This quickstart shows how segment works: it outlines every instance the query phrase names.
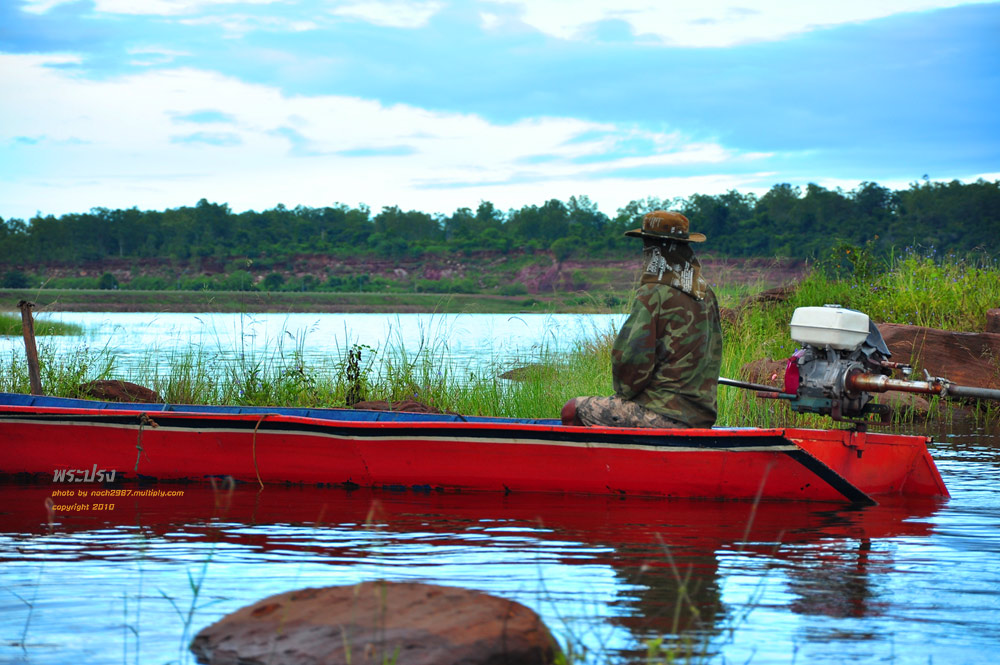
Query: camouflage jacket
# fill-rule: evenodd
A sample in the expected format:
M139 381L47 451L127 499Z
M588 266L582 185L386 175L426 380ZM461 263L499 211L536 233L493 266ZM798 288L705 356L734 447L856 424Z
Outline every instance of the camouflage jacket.
M722 359L722 337L719 309L714 292L706 286L705 298L700 300L676 288L655 282L642 284L638 289L632 311L615 340L612 351L612 373L615 393L624 399L631 400L650 410L692 427L711 427L717 415L717 383Z

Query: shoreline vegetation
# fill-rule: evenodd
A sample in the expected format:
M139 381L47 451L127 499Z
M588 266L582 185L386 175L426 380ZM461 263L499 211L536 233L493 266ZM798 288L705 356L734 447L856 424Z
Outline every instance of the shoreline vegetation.
M0 289L0 303L8 307L24 299L36 304L36 334L79 334L72 332L42 332L38 330L46 312L88 312L295 313L466 313L470 314L543 313L620 313L631 298L631 290L592 293L585 291L548 293L529 296L502 296L483 294L415 293L343 293L313 292L309 293L144 291L117 291L53 289L40 290ZM714 286L721 303L731 306L768 285L765 281L751 284L727 284ZM20 334L20 313L0 307L0 321L17 319L17 332L0 324L0 334Z
M418 352L408 352L390 339L376 347L358 343L334 350L324 367L306 366L297 352L240 358L222 363L204 350L171 360L169 372L157 371L155 362L126 376L116 370L113 355L85 350L55 358L40 341L43 386L49 395L82 397L80 386L87 381L113 379L129 381L151 388L170 403L342 407L365 400L417 401L443 411L474 415L553 419L569 397L611 394L610 349L616 330L597 331L566 354L542 348L525 358L496 358L490 370L476 374L447 364L447 339L425 339ZM832 303L864 312L877 322L905 323L959 331L983 331L987 310L1000 304L1000 267L996 262L907 254L883 261L863 247L844 247L814 267L788 291L786 300L739 299L740 289L730 289L724 321L723 375L741 380L744 365L762 358L787 358L795 350L787 329L794 308ZM792 413L783 402L757 399L751 392L720 385L719 426L830 426L826 418ZM24 355L0 360L0 391L23 393L30 392ZM744 296L761 291L760 285L741 285ZM934 409L931 417L946 418L947 409ZM995 419L996 409L988 406L985 417ZM514 380L501 376L515 368ZM613 311L628 311L627 301Z
M295 256L284 267L288 274L262 271L257 263L233 265L205 260L184 268L159 260L127 261L110 259L92 264L46 266L44 274L8 272L0 287L0 304L25 299L51 311L324 312L441 312L504 313L530 311L559 312L615 311L630 298L642 262L634 246L626 258L558 260L548 252L486 253L458 260L426 258L394 261L357 257L349 258L315 254ZM702 257L703 269L712 276L716 289L745 291L749 285L764 284L774 286L802 276L808 267L805 261L773 258L720 258ZM195 275L179 278L176 273L190 269Z

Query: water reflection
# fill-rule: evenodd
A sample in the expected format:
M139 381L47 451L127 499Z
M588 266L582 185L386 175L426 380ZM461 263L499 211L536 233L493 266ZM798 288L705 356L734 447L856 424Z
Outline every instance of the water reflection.
M930 448L952 497L944 503L891 502L858 511L824 504L715 502L558 495L443 494L286 487L216 489L200 484L178 485L184 497L116 499L114 511L50 516L44 505L52 486L0 484L0 662L162 663L187 659L185 625L194 630L264 596L296 588L385 579L464 586L512 598L538 611L563 642L587 651L585 663L647 662L644 641L661 638L698 662L754 663L935 662L992 663L1000 641L1000 434L972 419L957 417L931 432Z
M55 607L69 613L55 586L81 570L98 577L93 593L126 599L133 595L136 576L129 566L174 568L162 578L179 592L189 583L175 570L180 563L189 572L208 560L208 587L222 588L219 604L196 612L198 627L263 596L297 587L375 578L416 579L467 586L512 597L536 609L556 632L595 655L605 651L640 663L645 657L643 640L659 638L707 654L722 654L755 605L785 595L790 612L860 619L881 614L877 579L894 568L890 555L872 549L872 541L902 537L919 540L930 535L937 503L891 504L863 510L804 504L760 504L573 496L414 493L310 488L238 488L231 492L186 485L184 497L116 501L115 511L99 516L89 512L50 519L44 505L51 488L32 486L0 486L4 537L0 555L7 563L45 562L43 581L33 588L32 575L22 570L20 589L47 599L50 620ZM56 648L54 660L46 661L44 649L32 654L32 661L57 662L68 654ZM59 630L37 615L34 622L41 630L58 634ZM746 598L733 598L733 584L747 586ZM143 652L155 662L169 660L171 654ZM121 578L110 573L109 563L130 571ZM150 644L169 643L169 635L146 637ZM121 626L110 628L107 640L120 639ZM296 575L275 574L295 563Z

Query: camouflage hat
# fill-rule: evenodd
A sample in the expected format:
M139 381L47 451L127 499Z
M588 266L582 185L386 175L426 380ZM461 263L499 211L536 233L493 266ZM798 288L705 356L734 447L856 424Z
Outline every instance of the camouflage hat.
M625 236L664 240L675 240L683 242L704 242L706 238L705 234L689 232L689 220L680 213L658 210L646 214L643 218L643 224L641 229L636 229L625 232Z

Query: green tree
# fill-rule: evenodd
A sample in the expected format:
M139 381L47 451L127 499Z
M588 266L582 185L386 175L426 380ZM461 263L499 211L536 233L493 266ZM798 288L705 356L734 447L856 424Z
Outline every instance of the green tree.
M17 270L11 270L4 273L2 280L2 284L3 288L16 289L24 289L29 287L29 281L27 275L21 271Z
M280 290L285 282L285 276L277 272L272 272L265 276L261 283L261 288L268 292Z
M571 256L578 247L581 241L577 238L559 238L552 242L550 249L559 264Z
M110 290L117 289L119 285L116 277L111 272L104 272L98 281L98 288L102 290Z
M444 235L441 223L429 214L416 211L402 212L398 206L389 206L384 208L374 219L374 232L390 238L398 238L407 242L434 241L443 241Z

